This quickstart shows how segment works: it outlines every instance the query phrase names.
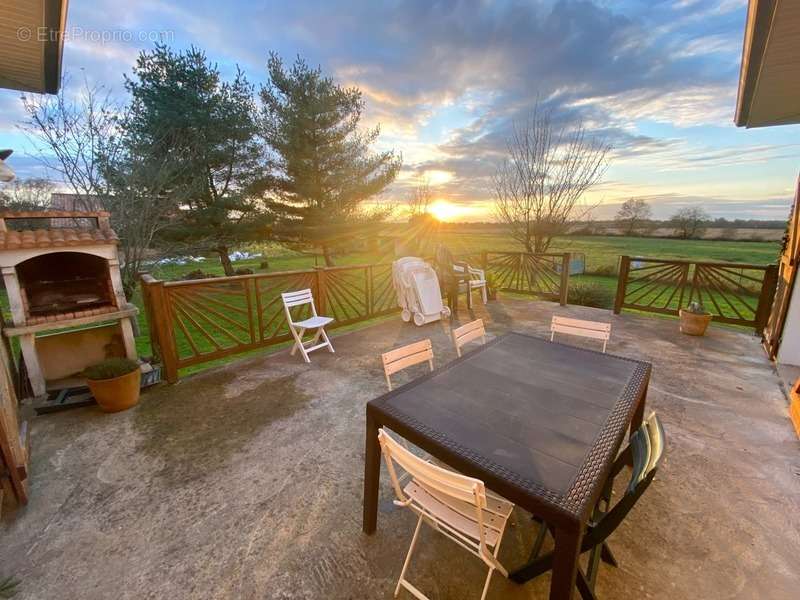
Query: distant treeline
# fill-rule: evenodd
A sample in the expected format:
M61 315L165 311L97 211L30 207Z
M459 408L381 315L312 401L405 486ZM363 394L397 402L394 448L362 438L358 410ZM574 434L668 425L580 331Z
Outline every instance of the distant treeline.
M721 229L748 229L785 230L787 226L787 220L730 219L718 218L705 222L706 227ZM575 221L570 228L573 233L578 232L589 234L594 229L598 235L606 230L620 228L620 223L614 220L598 220L594 221ZM444 230L483 229L495 229L500 230L508 228L505 224L496 222L442 222L439 227ZM655 230L674 227L671 220L649 220L641 227L645 230L650 229Z

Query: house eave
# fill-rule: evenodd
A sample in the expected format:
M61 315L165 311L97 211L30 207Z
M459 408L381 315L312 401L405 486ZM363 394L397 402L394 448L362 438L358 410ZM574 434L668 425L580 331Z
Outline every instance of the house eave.
M39 93L57 93L60 85L62 60L68 4L68 0L5 0L3 8L3 18L0 22L0 88Z

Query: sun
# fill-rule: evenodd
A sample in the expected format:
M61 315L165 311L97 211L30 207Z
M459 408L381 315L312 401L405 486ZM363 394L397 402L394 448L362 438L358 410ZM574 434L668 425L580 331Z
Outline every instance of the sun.
M438 221L448 221L458 216L461 212L457 206L445 200L437 200L429 206L429 211Z

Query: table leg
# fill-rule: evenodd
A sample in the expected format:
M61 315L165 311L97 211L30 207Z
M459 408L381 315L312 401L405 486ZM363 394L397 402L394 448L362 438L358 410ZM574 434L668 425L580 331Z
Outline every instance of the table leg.
M553 569L549 600L571 600L575 587L582 536L582 532L560 529L556 529Z
M366 423L365 456L364 479L363 520L362 528L365 534L371 534L375 532L377 523L377 516L379 489L380 465L381 452L378 440L378 427L373 418L367 412Z

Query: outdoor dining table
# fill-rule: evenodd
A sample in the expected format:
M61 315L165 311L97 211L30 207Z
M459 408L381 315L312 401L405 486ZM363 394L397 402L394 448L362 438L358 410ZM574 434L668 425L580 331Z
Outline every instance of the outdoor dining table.
M381 457L377 435L378 429L385 426L463 474L483 480L487 487L554 527L555 545L550 599L572 598L583 532L598 501L625 435L641 426L651 368L648 362L564 345L528 335L512 332L501 336L426 375L369 402L366 408L366 446L364 483L363 532L370 534L376 531ZM527 579L524 564L509 575L519 584Z

